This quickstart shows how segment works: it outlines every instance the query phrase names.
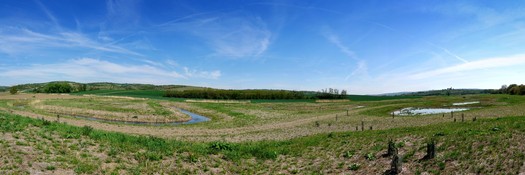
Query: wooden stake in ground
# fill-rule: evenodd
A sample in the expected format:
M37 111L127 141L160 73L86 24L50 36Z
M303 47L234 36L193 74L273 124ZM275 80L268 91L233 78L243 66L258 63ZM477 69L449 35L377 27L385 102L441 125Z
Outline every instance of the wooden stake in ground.
M435 140L431 140L431 141L427 143L427 149L426 154L423 158L423 160L427 160L432 159L435 157L436 149L435 144L436 146L436 144Z
M394 144L393 140L389 140L388 145L387 153L383 154L383 157L389 157L393 155L394 155L394 149L396 149L395 146L395 142Z
M462 122L464 122L464 116L463 112L461 116L462 118Z
M387 154L388 154L393 157L390 165L390 169L389 169L383 174L390 175L395 175L399 174L402 170L402 160L400 156L398 154L398 150L395 146L395 144L391 141L389 141L389 145ZM389 152L391 153L388 153Z
M361 130L364 131L364 121L362 121L361 124Z

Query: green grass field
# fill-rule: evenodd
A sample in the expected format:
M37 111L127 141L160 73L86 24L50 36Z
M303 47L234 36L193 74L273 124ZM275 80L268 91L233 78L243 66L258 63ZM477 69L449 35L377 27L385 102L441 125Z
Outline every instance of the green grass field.
M159 98L151 99L140 99L109 96L125 96L129 94L155 95L150 92L100 91L98 96L52 95L25 94L0 96L0 130L2 134L0 142L0 174L32 174L41 172L51 174L147 174L176 172L181 174L382 174L389 168L391 158L382 156L387 150L388 141L393 139L402 159L403 174L517 174L525 172L525 147L521 142L525 137L525 96L495 95L436 96L417 98L352 101L331 103L317 103L313 101L257 101L253 103L191 103ZM46 114L46 105L61 109L94 110L110 113L146 113L160 115L170 113L163 110L174 107L188 110L211 118L212 121L188 125L168 126L147 126L105 123L64 116L57 122L56 116ZM450 108L453 103L479 101L480 103L467 105L471 110L454 114L438 114L419 116L398 116L391 118L391 111L409 107L441 107ZM436 140L436 158L423 160L429 140Z
M478 120L461 123L445 123L419 127L406 127L379 131L343 132L320 134L283 141L264 141L232 143L218 141L214 142L189 142L143 136L136 136L93 129L89 127L76 127L65 124L34 119L0 112L0 130L4 139L0 142L0 160L2 164L0 173L5 174L29 173L34 170L50 173L68 172L94 174L98 173L107 174L147 174L157 172L163 173L173 172L193 174L231 173L238 174L250 174L258 172L294 174L336 174L341 173L364 174L376 174L384 172L389 166L389 158L381 157L386 151L388 139L394 139L403 157L403 166L407 167L404 173L415 174L426 172L437 174L448 172L460 173L501 174L517 174L521 172L525 157L525 147L520 143L525 137L525 116ZM425 151L424 146L429 139L437 140L437 157L431 160L421 161Z
M184 99L176 98L171 98L163 97L166 91L158 90L95 90L91 91L86 91L71 93L77 95L91 95L114 96L125 96L142 98L161 99L168 99L177 101L181 101ZM405 99L409 99L422 98L418 96L384 96L362 95L348 95L348 99L352 101L375 101L388 100ZM250 100L254 103L259 103L280 102L315 102L315 99L305 99L303 100Z
M91 91L85 91L73 93L71 94L75 95L91 95L112 96L124 96L141 98L160 99L171 99L169 98L163 97L164 93L164 91L158 90L95 90Z

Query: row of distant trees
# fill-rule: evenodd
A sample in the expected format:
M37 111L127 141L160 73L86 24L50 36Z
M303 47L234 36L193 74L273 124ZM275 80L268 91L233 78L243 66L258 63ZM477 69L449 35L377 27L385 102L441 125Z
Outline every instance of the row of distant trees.
M208 88L206 89L196 89L179 91L173 90L169 90L165 92L165 97L184 98L212 99L239 100L262 99L272 100L281 99L339 99L346 98L347 94L346 90L331 89L333 88L324 89L314 94L313 95L298 91L276 90L228 90L212 89Z
M499 89L499 93L503 94L518 95L525 95L525 85L521 84L522 85L512 84L510 85L501 85L503 86Z
M319 92L316 93L315 98L320 99L342 99L347 98L347 92L348 91L344 90L339 91L338 89L328 88L327 89L323 89Z
M69 83L63 82L56 82L52 83L49 83L44 86L45 87L35 89L34 92L39 93L68 93L72 92L73 88Z
M253 99L305 99L306 97L304 93L296 91L274 90L226 90L212 89L206 88L208 89L198 89L178 91L174 90L167 90L164 96L168 97L183 98L188 98L211 99L225 99L230 100Z

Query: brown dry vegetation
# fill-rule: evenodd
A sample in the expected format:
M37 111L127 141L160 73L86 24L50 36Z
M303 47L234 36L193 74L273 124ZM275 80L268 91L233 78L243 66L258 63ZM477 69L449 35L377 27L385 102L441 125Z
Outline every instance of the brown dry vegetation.
M444 118L441 114L421 116L408 116L391 118L387 111L381 116L372 116L366 111L377 111L385 108L398 107L404 105L418 105L417 103L413 104L412 99L406 100L393 100L388 102L360 103L351 102L345 103L278 103L216 104L173 102L161 102L163 107L175 113L174 107L188 110L212 118L212 122L184 126L170 127L138 126L104 123L74 118L60 118L60 121L77 126L91 126L97 129L134 134L143 134L166 138L174 138L183 140L200 141L222 140L235 142L261 140L285 140L293 138L321 133L348 131L362 130L361 122L365 124L365 129L380 130L410 126L423 126L437 123L450 122L454 120L448 113ZM464 112L465 120L471 120L475 117L479 119L521 115L525 114L525 108L524 103L519 107L495 100L495 98L475 97L468 97L481 100L483 105L488 106L482 108ZM45 111L49 113L59 113L63 110L75 114L87 115L93 117L111 118L122 116L121 120L133 120L132 115L125 113L91 110L68 107L53 106L47 107ZM55 115L48 115L39 111L16 108L1 108L5 110L9 110L16 114L38 118L43 118L53 121L58 119ZM422 102L431 101L441 105L449 104L451 100L432 97L421 99ZM169 118L158 119L159 116L149 116L138 118L148 121L170 121ZM47 95L42 100L65 97L72 98L66 95ZM461 120L459 113L455 117L457 121ZM145 111L144 105L136 110ZM118 102L125 99L110 99ZM106 97L97 97L104 100ZM361 104L365 106L358 108ZM81 96L77 98L87 98ZM33 103L35 107L39 105Z
M382 174L389 168L391 158L381 156L386 152L388 139L394 140L403 159L402 174L517 174L525 172L525 147L521 142L525 137L525 98L502 95L451 97L431 97L419 99L395 100L372 102L314 103L193 103L162 101L153 101L165 109L180 108L211 117L213 121L190 125L168 126L145 126L114 124L61 116L60 123L45 124L44 120L32 120L27 127L18 126L14 114L56 122L57 117L44 112L46 102L54 101L58 111L64 108L82 111L90 108L72 107L64 103L73 98L95 98L104 103L122 107L117 109L100 110L109 114L119 113L111 110L127 110L148 111L149 106L142 103L145 99L111 98L56 95L35 96L24 94L18 96L0 98L0 110L8 112L0 114L0 121L7 125L0 126L0 174L154 174L175 173L186 174ZM442 115L408 116L392 118L388 112L406 107L440 107L463 101L481 101L469 106L475 108L464 113L466 121L462 122L460 113L455 113L456 123L450 114ZM435 159L424 160L426 143L432 138L437 141L437 154ZM133 140L134 136L113 134L106 131L153 137L145 137L146 143L131 145L125 140ZM79 129L71 126L96 128L92 134L78 134ZM360 131L363 121L365 131ZM219 151L214 145L219 142ZM254 157L243 157L245 153Z

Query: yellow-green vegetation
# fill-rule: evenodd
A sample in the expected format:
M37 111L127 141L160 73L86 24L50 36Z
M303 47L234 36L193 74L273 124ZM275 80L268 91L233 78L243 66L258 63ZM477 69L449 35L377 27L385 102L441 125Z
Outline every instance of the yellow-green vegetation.
M250 174L263 172L271 174L283 173L288 174L337 174L341 173L364 174L380 174L388 169L390 158L381 156L386 152L388 139L393 139L403 158L403 173L411 174L452 172L462 174L470 173L491 174L517 174L524 171L525 147L521 142L525 137L525 116L478 120L461 123L445 123L419 127L406 127L386 130L358 132L341 132L315 135L282 141L264 141L233 143L227 142L187 142L143 136L136 136L99 130L88 127L76 127L65 124L1 113L0 118L1 129L0 152L0 174L34 174L40 172L54 174L93 173L112 174L143 174L176 172L182 174L214 174L219 173ZM423 160L425 144L432 138L437 141L437 157L430 160Z
M1 139L0 148L0 174L33 174L41 172L56 174L86 173L91 174L141 174L162 173L199 174L254 174L258 173L273 174L381 174L390 168L391 157L381 156L386 152L389 140L393 140L402 158L402 172L408 174L450 174L517 174L525 171L525 147L520 143L525 137L525 96L497 95L438 96L418 98L371 101L348 101L328 103L302 102L216 103L191 103L154 99L102 97L96 96L52 96L15 99L10 95L0 101L0 123ZM111 113L164 116L173 115L172 109L179 108L210 117L212 121L188 125L166 126L148 126L117 124L86 120L65 116L57 122L51 106L60 109L94 110ZM453 103L479 101L465 106L472 109L464 112L414 116L391 116L392 111L408 107L437 107L454 108ZM436 157L424 161L427 143L433 139L436 144Z
M77 117L77 116L119 121L155 122L171 122L186 121L190 119L190 117L183 113L174 106L172 102L146 99L142 98L122 97L115 97L84 96L76 98L63 98L41 99L36 98L24 99L20 99L4 101L5 106L20 110L29 111L39 114L58 117L63 116Z

